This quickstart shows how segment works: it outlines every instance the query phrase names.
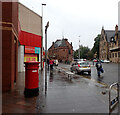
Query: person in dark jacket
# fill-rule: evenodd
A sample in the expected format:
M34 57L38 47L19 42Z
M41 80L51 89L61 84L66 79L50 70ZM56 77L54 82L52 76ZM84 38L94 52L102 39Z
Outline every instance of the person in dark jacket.
M49 59L47 59L48 69L49 71Z
M102 66L101 62L98 60L96 64L96 66L98 77L100 77L102 71L102 74L104 72Z

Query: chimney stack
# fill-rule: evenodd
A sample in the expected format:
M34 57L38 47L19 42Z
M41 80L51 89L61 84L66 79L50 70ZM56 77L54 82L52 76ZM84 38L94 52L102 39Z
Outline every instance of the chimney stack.
M116 25L115 28L115 33L118 33L118 25Z

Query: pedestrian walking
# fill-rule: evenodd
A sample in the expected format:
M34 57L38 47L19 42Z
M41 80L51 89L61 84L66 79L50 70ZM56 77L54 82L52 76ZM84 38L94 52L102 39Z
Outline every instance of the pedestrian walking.
M53 69L53 66L54 62L51 58L49 62L50 66L50 69Z
M94 58L93 60L93 67L94 65Z
M102 65L100 61L98 59L96 65L96 66L98 77L100 77L101 73L105 72L104 71L102 67Z
M49 59L47 59L48 71L49 69Z

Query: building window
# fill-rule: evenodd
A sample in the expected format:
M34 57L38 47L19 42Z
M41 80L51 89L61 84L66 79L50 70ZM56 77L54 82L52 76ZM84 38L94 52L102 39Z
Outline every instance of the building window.
M69 54L71 54L70 48L68 51Z
M117 53L115 53L115 57L117 57Z
M111 54L109 55L110 57L111 59Z
M112 57L114 58L114 53L112 53Z
M118 52L118 57L120 57L120 52Z

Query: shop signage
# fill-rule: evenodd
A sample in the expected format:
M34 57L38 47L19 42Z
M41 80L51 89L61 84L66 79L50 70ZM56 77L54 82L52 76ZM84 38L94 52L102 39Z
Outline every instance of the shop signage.
M37 54L25 54L24 57L24 62L33 61L37 61Z
M31 53L40 54L40 48L38 47L26 46L25 47L25 53Z
M40 48L39 47L35 47L35 54L40 54Z

